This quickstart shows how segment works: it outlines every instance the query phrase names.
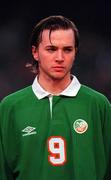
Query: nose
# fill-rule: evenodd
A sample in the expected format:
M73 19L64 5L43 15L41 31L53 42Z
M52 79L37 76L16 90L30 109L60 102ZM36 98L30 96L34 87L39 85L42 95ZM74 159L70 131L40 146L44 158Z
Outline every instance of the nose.
M56 62L63 62L64 61L64 57L63 52L62 50L58 50L56 54Z

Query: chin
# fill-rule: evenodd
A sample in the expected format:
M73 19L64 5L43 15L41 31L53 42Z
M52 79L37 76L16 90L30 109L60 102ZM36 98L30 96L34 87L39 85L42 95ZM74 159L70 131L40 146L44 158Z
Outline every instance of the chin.
M69 73L67 73L62 71L60 72L52 72L51 74L51 71L48 75L51 79L56 80L63 80L63 79L68 77Z
M65 76L66 75L54 75L50 77L53 79L56 80L63 80Z

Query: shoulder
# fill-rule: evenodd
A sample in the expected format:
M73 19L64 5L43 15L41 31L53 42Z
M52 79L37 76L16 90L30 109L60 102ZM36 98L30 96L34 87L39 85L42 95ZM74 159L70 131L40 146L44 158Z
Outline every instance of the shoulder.
M2 99L4 100L1 101L1 105L12 105L18 103L22 101L26 101L28 99L32 96L33 96L32 86L29 86L25 88L17 91L9 95Z
M80 96L81 96L89 101L95 101L93 102L104 103L102 104L106 103L109 103L110 105L110 103L106 96L103 94L87 86L83 85L81 85L80 92Z

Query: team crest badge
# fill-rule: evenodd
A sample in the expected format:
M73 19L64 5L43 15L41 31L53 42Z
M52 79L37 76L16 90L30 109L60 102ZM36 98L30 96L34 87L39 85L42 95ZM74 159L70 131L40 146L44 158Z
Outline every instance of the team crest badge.
M81 119L78 119L73 123L73 127L76 132L80 134L81 134L87 131L88 127L88 125L86 121Z

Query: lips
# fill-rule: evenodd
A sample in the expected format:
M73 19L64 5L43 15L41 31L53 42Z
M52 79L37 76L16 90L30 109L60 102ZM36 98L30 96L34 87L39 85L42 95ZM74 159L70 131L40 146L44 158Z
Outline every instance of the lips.
M63 71L65 68L62 66L55 66L52 68L56 71Z

